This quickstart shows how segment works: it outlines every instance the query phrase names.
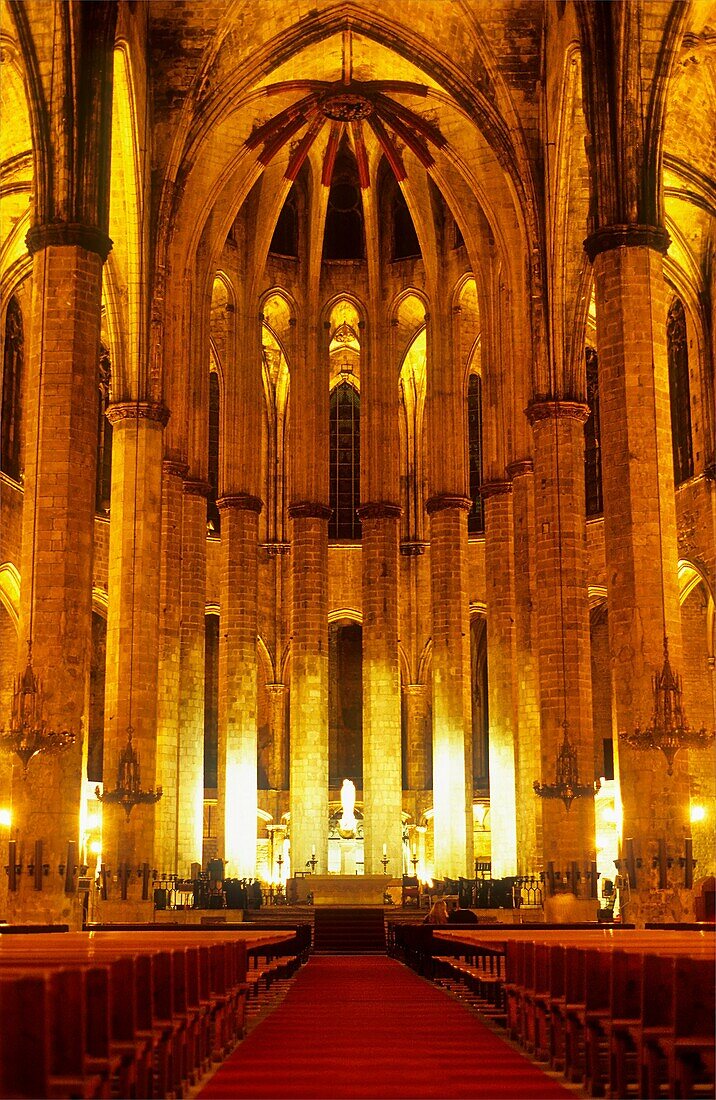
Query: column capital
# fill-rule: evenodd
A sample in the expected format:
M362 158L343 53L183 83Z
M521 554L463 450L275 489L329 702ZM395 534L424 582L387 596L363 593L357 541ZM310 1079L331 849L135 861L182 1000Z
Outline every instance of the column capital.
M114 242L102 229L77 223L59 222L61 223L46 223L32 226L26 235L25 241L28 251L32 255L51 246L76 246L97 254L105 262Z
M524 458L524 459L513 461L506 466L506 472L508 477L512 480L534 472L534 464L532 458Z
M209 482L199 478L186 478L183 484L183 492L188 495L192 495L207 498L212 488Z
M402 509L399 504L388 502L378 501L376 502L368 502L360 505L356 511L361 521L368 520L401 518L402 513Z
M328 520L331 516L333 510L328 506L320 502L306 501L292 503L289 507L289 517L292 519L317 519Z
M131 401L113 403L109 406L106 413L107 418L113 426L128 421L135 421L144 420L160 424L164 428L168 422L171 412L162 404L157 402Z
M265 685L267 691L271 696L278 697L284 696L288 689L288 685L280 682L267 682Z
M587 237L583 243L589 260L593 263L596 257L602 253L621 247L649 247L664 255L667 251L671 242L669 234L664 227L658 226L631 224L618 224L602 227Z
M258 514L262 511L263 505L261 499L245 493L240 493L236 494L229 494L219 497L216 502L218 508L221 511L232 509L239 510L252 511Z
M414 684L404 684L402 688L403 694L409 697L424 698L427 694L427 685L422 683L416 683Z
M164 459L162 463L162 469L165 474L183 479L186 475L188 471L188 464L183 462L171 459Z
M528 421L532 427L541 422L557 419L573 419L583 424L588 420L590 413L589 406L583 402L571 400L539 398L530 403L525 411Z
M413 539L403 539L400 544L400 552L403 556L410 557L415 557L423 555L427 546L430 544L426 541Z
M483 501L493 497L510 494L512 493L513 489L511 480L503 479L495 479L495 480L484 482L480 487L480 494Z
M470 498L458 494L440 493L429 498L426 503L426 510L429 515L450 509L458 509L468 512L472 507L473 502Z

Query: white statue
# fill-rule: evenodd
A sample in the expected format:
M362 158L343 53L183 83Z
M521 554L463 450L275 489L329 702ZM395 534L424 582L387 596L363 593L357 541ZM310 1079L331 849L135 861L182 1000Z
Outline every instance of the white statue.
M341 836L348 837L355 835L357 824L356 818L354 812L356 792L355 784L348 779L344 779L342 784L341 793L341 798L342 814L339 823L339 831Z

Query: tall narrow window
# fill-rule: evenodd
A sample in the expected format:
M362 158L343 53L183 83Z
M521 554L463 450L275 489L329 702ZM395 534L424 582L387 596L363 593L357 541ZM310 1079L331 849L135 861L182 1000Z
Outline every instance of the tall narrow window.
M2 400L2 428L0 462L0 469L16 481L20 479L21 448L20 443L21 419L21 391L24 355L24 333L22 312L17 300L13 295L8 304L6 316L3 365Z
M95 506L97 512L108 512L110 508L112 455L112 426L106 415L110 402L111 376L111 363L108 350L103 343L100 347L100 353L98 377L99 391L97 435L96 501Z
M214 613L205 615L205 680L204 684L205 694L204 717L204 788L215 789L218 784L218 732L219 686L218 673L220 616Z
M687 330L685 312L681 300L676 298L670 307L667 319L667 340L671 418L674 471L674 479L677 486L694 474L691 420Z
M419 242L413 221L403 193L398 189L392 204L393 220L393 261L421 257L421 252Z
M292 186L281 210L273 235L269 251L274 254L289 257L298 257L298 218L295 186Z
M348 382L341 382L332 391L330 403L330 504L332 511L328 532L329 538L351 540L360 539L360 522L356 513L360 500L360 397L355 388Z
M484 533L484 518L483 503L480 491L482 476L482 411L481 378L474 373L469 376L467 401L468 407L468 445L469 467L469 487L472 504L468 516L468 534Z
M598 363L597 351L590 347L585 348L587 402L590 412L584 428L585 438L585 483L586 513L588 517L601 515L603 511L601 453Z
M220 396L218 375L212 370L209 379L209 420L208 443L208 478L210 489L207 500L207 523L209 530L220 533L220 512L217 505L219 472L219 435L220 413Z

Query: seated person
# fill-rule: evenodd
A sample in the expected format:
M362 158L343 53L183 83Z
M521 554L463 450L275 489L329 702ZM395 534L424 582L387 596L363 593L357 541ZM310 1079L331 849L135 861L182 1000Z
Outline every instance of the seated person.
M453 907L447 917L448 923L461 924L477 924L478 920L477 916L471 909L464 907L462 901L453 904Z
M446 902L442 899L437 899L424 919L423 923L434 925L440 925L448 923L449 919Z

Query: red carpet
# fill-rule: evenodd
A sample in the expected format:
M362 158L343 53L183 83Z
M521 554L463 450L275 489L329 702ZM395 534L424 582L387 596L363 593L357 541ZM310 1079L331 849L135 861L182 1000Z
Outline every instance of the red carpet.
M348 1098L497 1098L555 1098L573 1095L512 1049L465 1008L394 960L376 956L313 957L299 974L282 1004L243 1041L200 1093L201 1097L329 1100Z

